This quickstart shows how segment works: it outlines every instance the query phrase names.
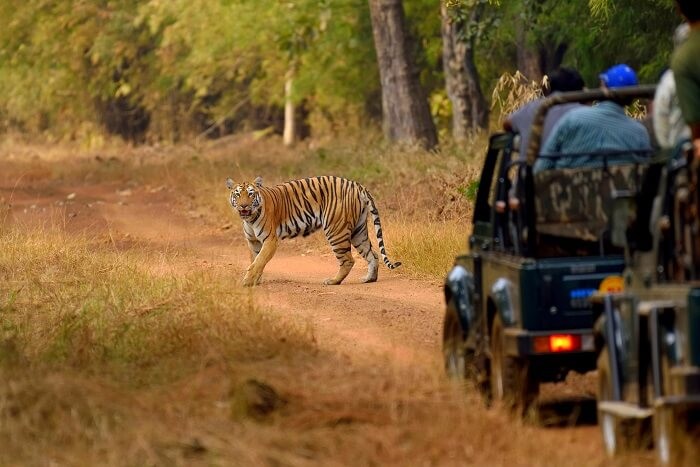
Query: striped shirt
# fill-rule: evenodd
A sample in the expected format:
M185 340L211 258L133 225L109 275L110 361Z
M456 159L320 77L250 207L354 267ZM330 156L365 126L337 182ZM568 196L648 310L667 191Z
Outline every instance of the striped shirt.
M626 115L622 106L612 101L603 101L594 106L572 110L562 117L553 129L551 134L542 147L541 154L546 155L562 154L562 157L554 158L539 157L536 161L533 169L535 173L546 169L602 166L604 161L612 164L630 162L634 160L636 151L643 153L651 150L649 133L640 122ZM606 159L594 154L596 153L630 150L630 155L611 156Z

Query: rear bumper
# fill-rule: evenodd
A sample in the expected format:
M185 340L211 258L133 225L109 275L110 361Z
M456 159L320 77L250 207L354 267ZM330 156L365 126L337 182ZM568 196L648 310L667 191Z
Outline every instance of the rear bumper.
M504 333L505 341L505 351L507 355L527 360L531 369L541 382L554 382L563 380L569 371L574 371L580 373L585 373L595 369L597 356L594 346L594 337L592 329L578 330L552 331L530 331L519 329L505 329ZM537 352L534 345L535 339L560 334L577 335L582 345L580 350L551 352Z
M548 331L531 331L514 328L504 329L505 341L505 351L507 355L521 357L558 355L559 356L572 355L595 354L595 343L593 329L558 330ZM581 344L580 349L572 351L548 352L539 352L535 350L535 338L549 337L555 335L565 335L563 334L578 336Z

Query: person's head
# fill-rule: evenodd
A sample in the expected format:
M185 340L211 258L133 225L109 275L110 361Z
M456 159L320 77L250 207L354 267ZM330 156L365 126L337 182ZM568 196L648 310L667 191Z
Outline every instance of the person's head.
M673 36L673 40L674 48L678 47L685 42L689 35L690 30L690 26L686 21L677 26L674 32Z
M559 92L578 91L583 89L584 85L583 79L576 69L565 67L561 67L552 71L547 74L547 84L544 88L543 91L546 96L554 92Z
M700 22L700 2L697 0L676 0L676 4L678 9L683 16L691 23Z
M619 64L611 67L599 75L601 81L601 85L611 89L637 85L638 81L635 71L629 66L625 64Z

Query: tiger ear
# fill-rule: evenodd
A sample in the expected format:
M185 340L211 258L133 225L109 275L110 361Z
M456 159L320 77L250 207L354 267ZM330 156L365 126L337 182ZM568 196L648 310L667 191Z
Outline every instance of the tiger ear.
M259 176L255 178L255 183L256 187L261 187L263 185L263 181L262 177Z
M232 190L234 186L234 183L232 179L231 178L227 178L226 181L226 185L229 190Z

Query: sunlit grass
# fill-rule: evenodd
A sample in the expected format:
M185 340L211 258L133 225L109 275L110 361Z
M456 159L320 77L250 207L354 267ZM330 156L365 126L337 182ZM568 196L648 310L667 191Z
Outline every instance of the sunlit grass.
M466 251L467 243L467 234L464 223L459 221L442 221L425 223L416 223L409 220L388 223L391 234L391 254L393 258L400 259L404 272L412 276L437 280L442 280L453 265L455 256L459 253Z

